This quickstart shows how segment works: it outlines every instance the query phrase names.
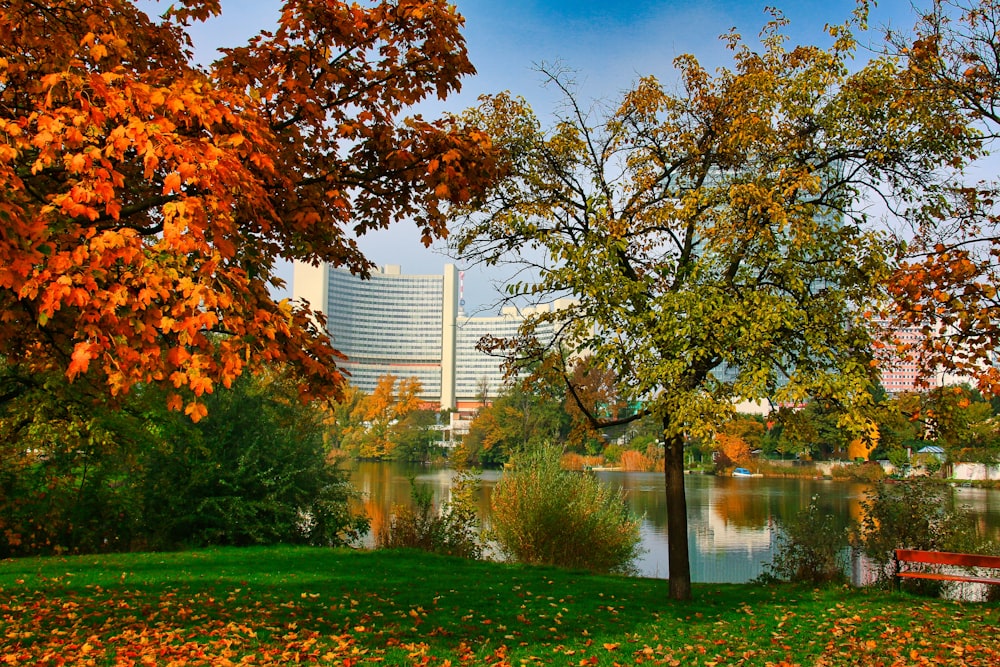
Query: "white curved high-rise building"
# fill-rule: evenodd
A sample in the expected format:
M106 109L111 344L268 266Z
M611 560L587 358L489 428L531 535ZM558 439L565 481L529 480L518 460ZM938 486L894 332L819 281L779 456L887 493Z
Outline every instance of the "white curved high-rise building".
M390 374L399 378L417 377L422 386L422 398L445 407L455 407L455 324L458 313L458 275L454 265L447 265L441 275L408 275L402 273L399 266L385 266L372 271L369 279L363 280L345 270L296 264L293 279L294 298L306 298L315 309L318 303L327 318L327 327L336 348L348 358L340 366L350 374L350 383L368 394L373 391L380 377Z
M534 306L524 310L506 306L497 316L467 316L462 312L460 276L454 265L448 264L440 275L407 275L394 265L377 268L366 281L341 269L296 263L293 277L293 297L307 301L326 315L327 327L336 348L348 358L340 366L350 374L349 380L352 385L368 393L373 391L380 377L390 374L401 379L415 377L421 382L423 399L444 409L471 410L479 406L484 398L495 399L504 384L503 360L476 348L483 337L510 338L516 336L525 316L550 310L548 305ZM551 336L553 325L549 324L536 333L541 339Z
M400 379L416 377L422 385L422 399L446 409L470 410L479 406L484 398L494 400L504 384L503 360L476 348L483 337L510 338L516 336L526 315L550 310L548 305L533 306L523 310L507 306L496 316L466 316L461 309L460 273L449 263L440 275L406 275L395 265L377 268L366 281L344 270L298 263L294 266L293 295L323 312L335 347L348 358L341 365L350 375L351 385L371 394L381 376L390 374ZM536 334L543 339L551 336L553 325L543 325Z
M545 304L518 309L514 307L504 307L498 316L465 316L460 310L456 323L455 381L456 407L461 411L473 409L481 405L483 399L492 400L497 396L504 385L503 358L478 350L478 344L484 337L511 338L518 336L521 324L527 316L547 312L554 308L563 308L563 299L551 305ZM544 322L538 325L535 334L543 343L550 341L554 333L554 323Z

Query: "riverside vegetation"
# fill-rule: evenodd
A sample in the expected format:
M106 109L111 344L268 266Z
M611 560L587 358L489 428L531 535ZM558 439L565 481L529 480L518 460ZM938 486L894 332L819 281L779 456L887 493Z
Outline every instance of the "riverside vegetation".
M0 562L0 652L6 664L181 665L283 665L297 662L345 665L634 665L996 665L1000 659L1000 604L931 600L883 590L785 585L695 585L694 602L666 601L667 581L468 560L408 550L366 552L312 547L248 547L170 553L31 558Z

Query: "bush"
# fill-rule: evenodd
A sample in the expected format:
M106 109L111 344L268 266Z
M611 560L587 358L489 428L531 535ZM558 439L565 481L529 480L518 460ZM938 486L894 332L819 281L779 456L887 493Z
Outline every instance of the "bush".
M833 479L842 480L847 480L859 482L874 483L885 478L885 474L883 468L876 462L864 462L862 463L855 463L833 466L830 473Z
M964 508L954 506L953 490L949 487L925 478L910 478L905 481L895 483L879 482L862 503L862 519L858 527L857 542L864 554L874 566L880 583L887 584L893 580L893 552L896 548L945 551L976 552L981 546L972 517ZM919 587L939 589L937 582L910 582Z
M176 413L156 412L152 416L170 444L150 451L142 480L146 543L151 548L199 547L217 545L309 544L319 546L336 546L354 543L368 530L366 519L352 514L348 505L356 493L346 472L328 459L323 440L325 415L318 406L299 402L296 378L275 372L266 372L256 376L244 374L228 389L220 388L204 398L210 414L196 424Z
M603 456L586 456L572 452L561 455L561 464L564 469L580 471L604 465L605 461Z
M433 493L431 487L418 485L411 479L411 506L395 506L388 523L376 536L376 547L381 548L414 548L426 551L478 560L482 555L482 546L479 538L480 522L473 498L477 480L471 473L461 472L453 483L451 501L442 504L440 512L433 506Z
M849 531L832 516L821 514L815 496L809 506L795 515L793 519L781 527L777 548L772 560L765 568L765 573L758 581L766 582L771 580L805 582L816 584L835 582L843 582L846 578L848 538Z
M621 488L614 490L601 484L592 474L571 472L561 469L559 451L550 446L521 453L512 457L511 468L499 480L492 493L493 526L490 535L506 558L522 563L551 565L602 572L628 573L634 571L634 561L639 553L639 520L628 512Z
M67 552L72 553L165 549L208 546L289 543L336 545L352 543L368 529L365 521L351 513L349 504L355 493L347 474L329 459L324 443L326 411L324 405L299 401L298 379L271 366L254 375L245 373L228 388L220 387L200 399L210 414L195 424L187 415L167 409L167 392L154 385L138 385L115 403L109 403L81 378L70 385L63 376L25 377L25 371L0 362L0 385L15 383L26 387L24 393L0 405L0 557Z
M632 450L625 450L620 457L620 466L624 471L643 472L656 471L656 461L638 451Z

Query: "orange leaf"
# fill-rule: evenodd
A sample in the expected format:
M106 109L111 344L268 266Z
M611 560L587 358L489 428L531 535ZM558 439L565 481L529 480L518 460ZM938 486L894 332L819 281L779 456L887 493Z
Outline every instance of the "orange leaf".
M172 172L166 176L164 180L163 190L163 194L170 194L174 192L179 192L181 187L181 176L176 172Z
M66 373L71 380L81 373L85 373L88 369L90 360L93 358L94 354L93 344L88 342L83 342L76 344L72 353L71 360Z
M208 412L206 407L204 404L197 402L192 402L186 406L185 413L190 417L192 421L196 423L206 416Z
M180 395L172 392L168 398L167 402L167 406L169 410L176 411L180 411L183 406L183 401Z

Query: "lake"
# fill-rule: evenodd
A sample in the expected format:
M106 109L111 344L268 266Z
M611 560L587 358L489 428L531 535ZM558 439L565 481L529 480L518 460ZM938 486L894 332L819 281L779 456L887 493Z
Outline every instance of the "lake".
M860 504L871 485L820 479L740 478L691 475L685 477L692 578L694 582L741 583L756 578L771 558L778 532L777 523L790 518L807 506L814 496L823 513L842 518L845 525L860 518ZM365 496L364 508L372 520L372 535L387 520L393 504L409 503L411 478L434 489L435 503L447 498L454 472L449 469L394 463L359 462L352 466L352 480ZM632 512L643 518L640 530L644 553L637 563L641 575L662 578L667 576L666 504L662 473L608 472L595 473L603 482L624 488ZM955 488L957 502L970 508L982 532L1000 541L1000 489ZM478 500L481 517L489 517L489 495L501 472L484 470Z

